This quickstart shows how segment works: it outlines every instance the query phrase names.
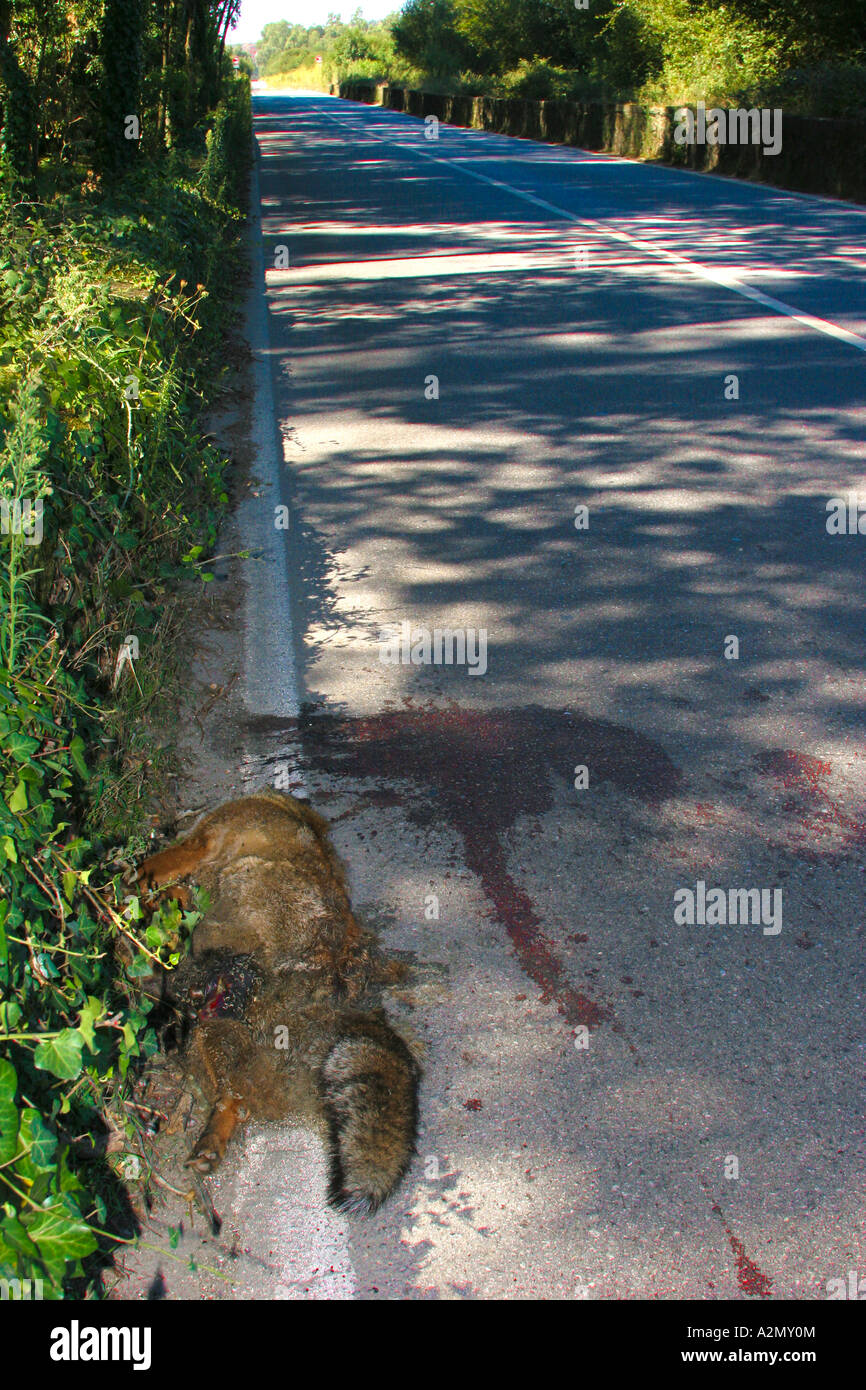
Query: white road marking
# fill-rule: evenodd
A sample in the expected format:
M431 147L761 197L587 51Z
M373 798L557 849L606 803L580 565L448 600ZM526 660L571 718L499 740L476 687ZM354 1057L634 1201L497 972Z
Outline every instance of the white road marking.
M249 240L253 259L253 274L246 307L246 330L252 351L253 400L250 414L255 474L261 486L251 490L237 508L236 516L243 546L257 558L247 562L244 617L245 652L244 673L244 700L249 713L284 718L298 717L300 709L299 685L295 665L295 648L284 532L275 526L275 507L283 504L280 482L284 463L278 444L276 411L273 393L267 304L263 289L265 282L257 169L253 162L250 204L254 230Z
M575 224L590 228L599 234L624 243L647 255L679 266L699 278L734 292L798 323L804 327L846 343L860 351L866 352L866 338L838 324L807 313L744 283L730 272L713 269L677 253L616 230L603 221L580 216L505 182L468 168L457 159L449 160L390 137L381 137L357 125L375 139L460 172L467 176L502 190ZM345 127L346 122L323 111L328 120Z
M301 1128L255 1125L247 1137L243 1159L233 1179L225 1183L229 1212L251 1261L239 1296L281 1299L352 1299L357 1289L346 1220L328 1208L326 1162L321 1140ZM273 391L261 225L261 209L257 170L253 164L251 193L253 274L246 307L246 329L253 355L252 437L258 486L239 506L236 513L243 546L261 558L246 573L244 625L245 704L250 714L296 717L300 709L299 682L296 670L292 610L284 533L275 526L275 506L282 505L281 478L284 461L278 442L276 408ZM260 762L247 751L243 759L245 776L262 783ZM307 794L302 772L291 767L291 791L296 795Z
M357 1281L350 1256L346 1218L338 1216L326 1203L326 1165L321 1143L303 1128L273 1125L254 1125L245 1141L243 1161L231 1186L230 1220L239 1227L246 1252L257 1258L263 1269L269 1299L351 1299L355 1296Z

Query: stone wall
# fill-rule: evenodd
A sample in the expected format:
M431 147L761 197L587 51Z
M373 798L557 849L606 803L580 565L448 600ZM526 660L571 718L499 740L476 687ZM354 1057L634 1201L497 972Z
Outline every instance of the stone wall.
M420 117L434 115L445 124L570 145L615 155L665 162L672 165L764 182L788 189L866 203L866 124L857 121L789 115L782 117L782 147L777 155L765 155L760 145L677 145L674 138L676 108L622 103L564 101L442 95L398 87L358 83L331 87L332 94L351 100L380 105Z

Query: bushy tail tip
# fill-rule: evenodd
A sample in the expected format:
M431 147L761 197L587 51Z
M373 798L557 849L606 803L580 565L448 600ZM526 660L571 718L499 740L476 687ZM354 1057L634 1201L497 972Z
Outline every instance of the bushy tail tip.
M329 1203L342 1212L368 1215L376 1210L396 1188L409 1166L414 1150L417 1121L417 1092L419 1069L406 1044L386 1024L372 1024L346 1034L336 1042L325 1062L322 1072L323 1099L330 1129L330 1171Z

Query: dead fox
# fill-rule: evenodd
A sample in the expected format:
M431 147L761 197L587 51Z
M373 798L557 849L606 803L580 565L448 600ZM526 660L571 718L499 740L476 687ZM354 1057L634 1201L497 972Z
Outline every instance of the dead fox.
M407 1044L390 1026L379 1004L382 986L403 976L404 967L381 956L373 936L353 916L343 871L329 838L327 822L307 804L281 792L265 791L227 804L201 818L186 837L144 861L136 876L139 882L186 900L183 880L196 882L209 893L211 904L193 933L190 957L168 977L169 997L192 1021L183 1057L214 1107L187 1163L199 1172L213 1171L238 1123L249 1117L276 1120L295 1114L323 1130L330 1150L329 1203L353 1214L373 1212L398 1185L414 1153L419 1068Z

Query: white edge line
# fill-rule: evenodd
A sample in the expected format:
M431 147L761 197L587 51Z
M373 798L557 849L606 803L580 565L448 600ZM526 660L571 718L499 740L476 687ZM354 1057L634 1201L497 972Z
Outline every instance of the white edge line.
M253 452L253 474L260 479L262 496L254 498L251 491L237 506L235 516L243 548L259 554L265 568L250 569L245 575L244 622L245 671L244 698L248 713L288 718L297 717L300 709L299 683L294 660L293 618L286 547L273 523L273 504L283 502L281 480L284 463L278 445L278 420L273 388L257 158L251 168L249 241L252 275L245 305L245 328L251 350L252 389L250 439ZM262 656L276 649L279 654L263 664Z

